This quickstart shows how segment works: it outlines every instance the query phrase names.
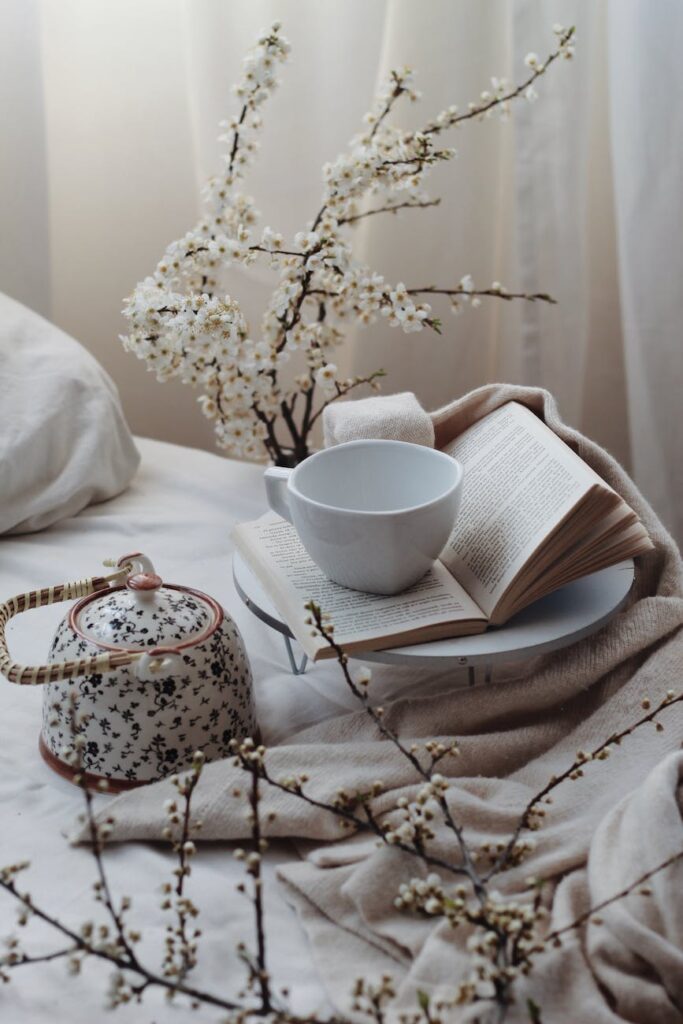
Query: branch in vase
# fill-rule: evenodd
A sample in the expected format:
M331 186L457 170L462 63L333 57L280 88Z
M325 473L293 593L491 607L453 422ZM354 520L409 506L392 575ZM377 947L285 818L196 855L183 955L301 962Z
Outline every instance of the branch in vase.
M275 352L280 353L284 348L286 344L289 332L297 325L300 319L303 305L307 297L313 275L313 270L306 270L301 281L301 289L291 309L289 316L286 314L280 318L282 329L278 340L275 346ZM310 255L321 250L322 246L319 246L307 255Z
M431 206L439 206L441 202L440 199L432 199L419 202L389 204L386 206L380 206L373 210L367 210L363 213L357 213L348 217L344 217L338 222L341 224L354 224L359 220L364 220L368 217L373 217L379 213L398 213L399 210L426 210Z
M230 183L235 170L242 138L242 134L249 112L255 113L257 108L275 86L276 82L273 73L275 61L286 59L289 52L289 43L280 36L280 24L276 22L272 26L271 30L259 39L259 56L260 68L246 66L244 78L236 88L237 95L246 97L239 116L232 126L233 138L228 161L227 177Z
M358 214L349 216L342 219L338 222L343 225L350 225L367 218L378 214L387 213L395 214L399 211L405 209L423 209L440 205L441 200L438 198L433 200L413 201L391 204L368 210Z
M315 380L312 374L309 374L309 384L305 391L305 401L302 425L302 429L306 437L310 431L315 389Z
M518 86L508 89L504 80L493 79L494 94L484 90L479 101L470 103L466 113L459 113L456 105L442 112L436 119L425 126L419 134L421 144L416 155L403 158L389 158L381 163L380 168L406 167L405 176L409 177L413 174L420 174L424 168L442 160L451 159L454 154L452 150L433 151L428 140L471 119L483 120L498 108L505 117L510 104L522 96L530 102L538 98L533 85L558 58L569 59L573 58L575 27L558 29L558 45L542 63L535 54L528 54L524 62L531 68L531 74Z
M551 304L557 304L557 300L546 293L523 293L511 292L495 282L489 289L482 289L459 287L451 289L428 286L408 288L407 293L411 295L418 295L427 294L448 296L453 299L462 298L466 300L476 297L493 297L508 301L519 299L531 302L541 301Z
M278 247L271 248L261 245L252 245L248 247L249 251L265 253L272 256L287 256L305 259L308 254L298 251L285 249Z
M469 118L486 116L496 106L502 111L519 95L532 99L533 83L560 56L571 57L573 31L557 27L558 47L543 64L532 54L526 58L532 73L516 89L493 79L493 95L485 94L465 115L450 107L416 132L406 132L387 123L394 104L402 95L417 100L409 68L394 72L366 119L369 129L351 141L351 150L324 167L325 191L311 230L296 234L293 248L283 248L283 238L267 226L259 243L251 236L257 213L252 200L233 189L256 150L252 135L261 125L259 109L276 87L275 69L288 58L289 46L276 24L247 56L243 78L236 89L241 101L239 115L228 124L226 171L209 183L208 194L214 209L180 240L169 245L152 276L139 283L124 312L131 326L123 345L149 364L161 381L177 377L188 383L207 385L206 358L217 360L224 401L217 418L215 398L201 395L203 412L215 421L218 444L240 457L258 457L262 451L279 463L296 462L306 455L305 439L313 416L312 397L307 387L304 412L295 418L292 401L282 399L277 377L293 330L310 327L304 316L309 298L332 297L334 315L340 321L360 307L360 318L367 322L380 310L376 274L356 260L341 227L378 214L437 205L420 191L425 169L454 155L454 150L436 147L435 136ZM271 267L280 269L280 280L264 317L262 339L252 339L239 303L223 292L217 273L237 263L249 267L260 252L270 256ZM408 333L427 327L441 334L441 323L427 305L416 305L405 291L382 281L382 304L391 324ZM308 359L307 371L327 368L340 332L332 326L318 343L320 359ZM383 196L374 209L357 212L359 202L376 193ZM524 296L501 291L498 297L551 302L545 294ZM291 445L277 439L281 420L290 436ZM495 292L492 287L472 296L473 303ZM454 306L463 292L455 291L450 295ZM235 376L243 378L235 388Z
M295 461L299 462L306 458L308 454L307 438L300 433L293 416L293 409L284 399L280 405L282 416L292 439L292 450L294 454Z
M575 35L575 26L565 29L561 29L558 38L558 47L550 53L544 62L540 62L535 54L528 54L524 61L532 70L530 76L518 86L508 90L499 87L499 94L492 96L484 92L479 102L470 103L467 113L459 114L455 112L441 123L437 122L425 128L423 133L428 135L435 134L472 119L480 119L501 106L505 108L509 103L522 96L529 100L533 101L536 97L533 87L536 80L546 73L549 67L559 58L570 59L574 56L573 42Z
M368 119L372 125L369 135L369 141L373 139L391 111L396 101L400 96L409 91L406 85L406 81L410 76L408 71L402 74L396 71L391 71L391 77L394 83L394 88L386 99L384 104L378 115L369 115Z
M385 370L381 369L367 376L354 378L343 384L335 382L337 393L322 404L309 420L308 425L308 431L312 428L327 407L339 399L344 397L357 388L363 385L368 385L377 391L376 382L387 374Z
M239 147L240 134L239 129L244 123L249 109L249 105L245 103L242 108L235 128L233 134L233 141L228 163L228 174L232 175Z
M253 404L252 409L258 420L264 425L267 437L262 440L268 453L274 462L278 463L283 454L282 449L275 434L274 425L274 419L269 417L259 408L257 404Z

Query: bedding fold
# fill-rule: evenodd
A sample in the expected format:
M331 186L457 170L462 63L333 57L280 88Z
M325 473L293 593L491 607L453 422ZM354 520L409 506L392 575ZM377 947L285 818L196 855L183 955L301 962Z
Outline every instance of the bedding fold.
M79 343L29 309L0 293L0 407L3 427L0 431L0 534L35 532L75 515L89 504L109 500L127 487L139 465L140 458L127 425L115 385L97 361Z

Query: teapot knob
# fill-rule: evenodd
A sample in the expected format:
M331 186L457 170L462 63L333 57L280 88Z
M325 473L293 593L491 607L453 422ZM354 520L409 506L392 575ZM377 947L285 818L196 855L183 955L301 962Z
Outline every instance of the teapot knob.
M143 572L134 574L127 579L126 584L127 589L139 592L145 592L154 591L161 587L163 582L160 576L152 572Z
M155 591L161 587L163 582L161 578L156 572L150 559L138 551L121 557L117 562L118 566L127 570L129 574L125 583L127 589L137 594L142 601L153 600Z
M116 563L119 568L126 569L129 574L125 584L127 588L138 592L153 591L159 588L163 582L156 572L150 559L139 551L120 557Z

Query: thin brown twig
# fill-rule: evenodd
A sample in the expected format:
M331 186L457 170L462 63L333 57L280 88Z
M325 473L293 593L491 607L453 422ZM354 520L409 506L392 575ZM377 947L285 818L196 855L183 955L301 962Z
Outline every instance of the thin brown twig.
M435 134L477 115L483 115L494 107L514 99L531 86L534 82L556 59L575 31L571 28L563 35L557 50L519 86L500 97L496 97L476 110L451 118L444 125L428 127L422 134L427 135ZM303 306L309 295L314 271L306 269L301 280L301 291L290 307L290 312L281 319L282 328L276 347L277 353L283 350L289 333L301 319ZM284 402L281 410L292 439L294 453L302 447L302 439L287 406ZM390 111L395 100L405 91L397 80L396 86L370 133L371 140ZM410 166L424 162L431 162L447 155L446 151L427 153L428 146L425 139L425 155L406 161L385 160L385 165L406 163ZM540 293L533 297L501 292L498 296L507 299L522 297L532 301L555 301ZM384 207L345 219L349 225L363 217L390 210L395 211L400 207ZM324 203L312 223L313 232L317 229L328 207ZM425 324L440 334L441 322L436 318L427 318ZM425 203L407 203L402 206L435 205L438 200ZM484 290L481 295L494 295L493 290ZM304 427L303 443L306 442L308 428ZM320 246L306 256L321 250Z
M233 131L233 142L229 159L228 173L232 174L236 157L239 147L239 142L240 136L239 129L243 124L246 118L249 108L249 104L245 103L242 108L236 127Z
M400 75L394 71L391 73L394 78L395 86L391 94L387 99L383 109L375 121L369 135L371 141L372 140L390 112L395 102L406 90L403 85Z
M510 855L522 831L527 828L540 802L572 776L580 777L586 765L595 760L601 760L608 756L611 747L620 745L621 741L630 735L637 729L648 723L653 722L664 709L683 701L683 693L678 696L667 696L653 709L629 726L618 732L612 734L587 754L574 760L571 765L560 774L551 778L546 785L529 800L521 815L519 822L504 849L484 877L485 882L506 867Z
M564 32L560 38L556 49L552 51L543 63L539 64L523 82L504 94L492 97L488 102L472 104L466 113L453 115L442 122L429 125L422 130L420 134L427 137L438 135L447 130L472 119L482 119L493 109L513 101L532 87L536 80L561 56L562 52L574 35L576 29L572 27ZM449 157L448 151L430 151L426 140L421 152L413 157L398 159L386 159L378 167L401 166L412 168L416 165L419 171L424 166ZM408 170L407 175L413 174L414 170Z
M305 259L311 254L299 251L283 249L281 248L271 249L258 244L255 244L248 247L249 251L265 253L272 256L289 256Z
M378 370L365 377L359 377L355 379L350 383L346 385L341 385L337 384L337 394L322 404L314 414L310 418L307 425L309 431L328 406L339 399L344 397L356 388L366 384L370 385L376 380L386 375L385 370Z
M423 209L440 205L442 199L438 198L433 200L417 201L411 201L395 204L391 204L375 208L341 219L339 223L345 225L349 225L364 219L378 214L387 213L396 213L401 210L406 209Z
M9 968L14 969L21 966L49 962L69 956L80 951L75 944L68 947L54 951L50 953L34 956L23 953L17 955L17 959L11 962L3 963L0 957L0 972L5 968Z
M189 951L190 941L187 933L188 915L185 902L185 882L189 872L189 856L187 852L186 845L190 839L191 827L191 811L192 795L199 779L199 774L195 772L188 777L184 797L185 802L180 839L177 844L178 862L177 879L175 888L177 924L177 935L180 940L180 959L177 976L179 980L183 980L195 964L195 960Z
M255 858L251 871L253 882L253 899L257 944L257 955L256 959L257 971L256 980L258 985L262 1011L266 1013L272 1011L270 980L266 958L266 944L264 924L263 890L261 864L263 842L260 823L260 808L259 775L254 771L251 781L250 794L252 842Z
M380 826L371 815L362 818L353 812L343 807L338 807L316 799L302 790L286 784L274 778L264 766L261 770L261 778L274 788L284 793L289 793L316 809L324 810L344 820L357 827L359 831L371 832L386 843L386 837ZM391 844L396 848L413 855L421 857L425 863L431 866L440 868L454 875L461 875L466 874L465 869L446 860L425 852L421 853L408 843L399 841ZM363 804L364 810L367 815L367 807ZM249 771L253 769L244 765Z
M406 288L407 293L412 295L429 294L453 297L494 297L508 301L519 299L531 302L540 301L556 305L558 301L546 293L523 293L511 292L503 288L473 289L469 290L461 287L451 289L432 286Z
M37 907L27 895L20 893L12 881L8 882L0 878L0 888L16 899L33 915L52 927L66 937L72 940L78 951L110 963L122 971L128 971L143 977L149 985L154 985L169 991L174 991L206 1004L229 1010L241 1009L239 1004L186 985L177 983L150 971L138 961L131 962L128 958L94 946L56 918ZM13 965L3 965L9 968Z
M683 858L683 848L676 853L669 857L654 868L644 873L638 878L620 891L596 904L587 911L578 916L574 921L548 934L545 938L546 942L552 942L564 934L582 926L585 922L589 921L606 908L630 895L641 886L656 875Z
M348 687L364 708L382 735L393 743L409 762L424 781L429 782L432 777L432 766L425 768L414 752L405 746L395 732L389 728L383 720L383 715L372 706L367 695L354 681L348 667L348 658L343 649L335 640L333 634L325 624L321 609L312 601L308 606L318 631L335 653ZM459 868L469 877L475 891L480 899L484 896L480 879L471 857L469 848L465 840L462 828L455 820L445 799L442 795L438 800L447 826L455 835L463 861Z
M82 753L83 739L80 733L79 722L76 710L76 693L72 689L69 694L69 726L72 742L74 775L72 780L82 791L84 797L86 813L86 821L98 878L96 885L97 894L102 901L114 925L119 943L132 965L137 968L138 963L137 958L125 930L123 903L120 911L116 910L104 866L102 854L104 842L104 833L97 824L94 812L92 795L87 785L83 772Z
M480 118L493 109L503 104L511 102L529 89L539 77L546 73L547 69L559 58L563 50L575 34L575 28L573 25L560 36L557 48L549 54L545 61L535 68L526 80L508 92L498 97L494 97L488 102L482 105L478 104L473 105L466 113L456 115L443 126L436 125L426 128L423 134L437 134L444 130L474 118Z

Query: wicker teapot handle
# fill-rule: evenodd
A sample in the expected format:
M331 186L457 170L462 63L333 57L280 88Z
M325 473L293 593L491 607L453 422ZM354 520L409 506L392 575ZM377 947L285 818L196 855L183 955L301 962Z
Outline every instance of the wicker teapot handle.
M84 659L36 666L24 666L12 661L8 648L5 633L7 622L15 616L28 610L87 596L123 582L134 569L133 556L125 556L118 561L116 571L104 576L98 576L53 586L15 596L0 605L0 671L10 682L22 685L36 685L70 679L96 672L106 672L135 662L161 652L142 652L110 651Z

